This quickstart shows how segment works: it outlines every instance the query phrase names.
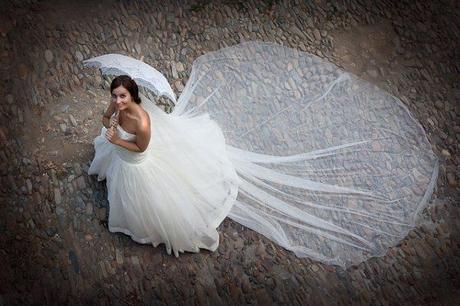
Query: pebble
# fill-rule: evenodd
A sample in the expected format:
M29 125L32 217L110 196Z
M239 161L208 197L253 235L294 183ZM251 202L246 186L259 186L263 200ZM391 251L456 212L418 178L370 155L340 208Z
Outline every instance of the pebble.
M313 30L313 34L315 38L317 41L321 40L321 35L319 30L315 29Z
M84 201L80 196L76 196L75 200L75 204L76 208L80 211L82 211L86 209L86 205Z
M182 92L184 88L184 86L180 80L178 80L174 82L175 88L180 92Z
M93 213L93 207L92 203L87 203L86 206L86 214L88 215L92 215Z
M260 257L264 257L266 256L265 245L263 243L259 243L256 249L256 253L255 251L256 256Z
M57 205L58 205L62 203L62 199L61 194L59 188L54 188L54 200Z
M135 49L138 54L141 54L142 50L141 46L140 44L136 42L135 45Z
M84 59L84 58L81 52L77 50L76 52L75 50L75 57L77 58L78 62L82 62Z
M73 268L74 272L78 274L80 273L80 269L77 256L74 250L69 250L68 256Z
M32 183L30 179L28 179L26 180L27 190L28 194L32 194L32 192L33 188Z
M61 123L59 124L61 131L65 133L67 130L67 125L65 123Z
M116 249L116 262L120 265L122 265L124 261L123 259L123 255L121 250L117 248Z
M106 267L103 261L99 261L99 266L102 273L103 278L107 278L109 276L107 271L106 268Z
M379 76L379 74L377 70L372 68L367 70L367 74L373 78L378 78Z
M138 256L131 256L130 261L131 259L132 264L136 266L140 266L140 261Z
M435 103L435 107L438 109L443 110L444 108L444 103L442 101L438 100L436 100Z
M57 231L56 228L52 227L49 227L51 228L48 228L45 230L46 234L50 237L54 237L52 236L56 235Z
M171 66L172 76L175 80L176 79L178 78L178 74L177 72L176 65L173 63L171 63Z
M251 292L252 288L252 287L249 281L248 277L243 277L241 281L241 286L244 293L248 293Z
M72 114L69 114L69 117L70 121L74 127L77 127L77 122Z
M74 171L76 176L80 176L83 172L82 173L82 168L80 164L78 163L74 163Z
M176 69L178 73L184 72L185 70L183 64L181 62L177 62L176 65Z
M82 190L86 188L86 184L84 176L79 176L76 180L76 182L78 189Z
M23 123L24 119L23 121L23 115L22 110L19 109L18 112L18 119L19 123Z
M455 176L455 174L450 172L449 172L446 174L448 183L451 187L455 187L457 186L457 182Z
M450 158L451 156L450 152L446 149L442 149L441 152L442 155L447 158Z
M51 63L52 62L54 57L52 51L48 49L45 52L45 58L48 63Z

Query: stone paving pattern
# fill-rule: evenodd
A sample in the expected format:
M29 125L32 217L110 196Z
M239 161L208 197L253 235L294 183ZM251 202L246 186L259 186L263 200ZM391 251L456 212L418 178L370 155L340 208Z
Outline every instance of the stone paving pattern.
M0 305L39 305L48 304L71 305L148 305L173 304L196 305L451 305L460 304L460 242L459 238L460 140L460 36L460 6L457 1L269 1L265 2L232 0L188 2L118 1L106 0L95 4L83 0L78 6L60 1L10 1L3 4L0 25L0 88L2 93L0 107L0 217ZM163 245L156 248L135 243L127 235L110 233L106 227L108 207L105 183L87 175L86 171L94 153L91 142L100 129L100 114L107 105L109 79L100 76L98 70L81 67L83 59L110 52L127 54L146 61L166 75L177 95L182 91L190 73L192 62L201 54L240 42L255 39L274 42L316 54L374 83L400 98L423 125L435 152L440 158L440 173L433 199L423 214L420 225L386 255L346 269L321 264L308 258L300 259L262 236L228 219L219 226L221 241L217 252L186 253L177 258L167 255ZM160 100L168 108L168 101Z

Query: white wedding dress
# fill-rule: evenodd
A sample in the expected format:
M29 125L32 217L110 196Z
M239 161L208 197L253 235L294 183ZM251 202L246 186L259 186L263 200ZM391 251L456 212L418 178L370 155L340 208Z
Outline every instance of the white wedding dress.
M166 96L176 103L172 113L167 114L143 96L141 105L150 115L152 127L151 139L148 149L142 153L134 153L106 141L104 128L94 142L96 153L88 173L107 179L109 206L109 230L126 233L140 243L165 244L168 252L197 251L201 248L216 250L219 239L216 228L226 216L256 231L300 257L309 257L325 263L345 267L359 263L371 257L384 255L390 247L400 242L417 224L420 214L432 195L438 173L438 161L422 127L398 98L314 55L270 43L247 42L202 55L194 61L190 77L178 101L163 75L143 62L117 54L109 54L86 60L85 65L99 67L104 74L129 74L140 85L159 95ZM119 127L118 132L123 139L132 140L136 138Z
M206 115L189 118L178 116L170 116L145 97L141 96L142 101L141 106L149 113L151 124L151 138L148 148L142 153L133 152L109 142L105 137L106 127L102 128L101 133L94 141L96 154L89 168L89 174L98 174L98 180L107 179L108 200L110 204L109 220L108 224L110 232L120 232L130 235L132 239L140 243L165 244L168 254L173 250L175 255L185 251L198 252L201 247L214 251L219 243L219 236L216 229L229 212L236 198L238 190L238 177L227 155L223 134L217 124ZM119 136L128 141L135 141L136 135L128 133L119 124L117 127Z

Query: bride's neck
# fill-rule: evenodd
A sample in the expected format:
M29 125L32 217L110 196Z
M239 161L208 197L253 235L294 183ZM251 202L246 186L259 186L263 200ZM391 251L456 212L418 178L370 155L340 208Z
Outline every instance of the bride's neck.
M131 115L135 114L138 108L138 105L133 103L133 104L127 107L123 112L125 112L127 114Z

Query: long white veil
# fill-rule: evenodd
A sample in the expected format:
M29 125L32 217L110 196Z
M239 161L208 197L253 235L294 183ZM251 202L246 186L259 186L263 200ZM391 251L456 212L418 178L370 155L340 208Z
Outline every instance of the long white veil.
M247 42L200 56L194 63L189 80L173 111L170 116L192 116L208 113L221 127L226 139L228 154L241 180L238 197L228 217L260 233L301 257L307 256L325 263L344 267L364 261L370 257L384 255L390 246L396 245L416 224L417 217L432 195L438 172L438 161L422 128L399 99L316 56L272 43ZM125 72L135 78L137 73L144 81L150 70L116 59L117 70L110 67L109 71ZM89 64L104 64L100 57L88 60Z
M316 56L271 43L247 42L203 55L194 62L190 78L171 115L186 116L207 113L222 127L228 146L228 151L242 182L237 200L230 213L230 218L260 233L301 257L307 256L326 263L345 267L365 260L370 257L384 255L388 248L399 242L415 224L417 217L431 196L437 176L438 162L422 127L410 114L407 108L395 97Z

